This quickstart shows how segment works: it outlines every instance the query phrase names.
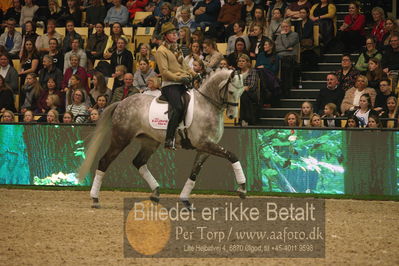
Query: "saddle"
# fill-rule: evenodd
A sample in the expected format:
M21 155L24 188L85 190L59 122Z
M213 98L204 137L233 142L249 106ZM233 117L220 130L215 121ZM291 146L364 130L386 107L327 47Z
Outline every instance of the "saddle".
M191 98L190 94L189 94L186 92L182 94L181 98L183 105L183 121L184 125L186 125L186 121L185 120L189 103ZM162 95L156 98L157 103L162 104L168 104L168 109L167 114L168 112L168 117L170 120L171 107L168 102L167 98L162 93Z

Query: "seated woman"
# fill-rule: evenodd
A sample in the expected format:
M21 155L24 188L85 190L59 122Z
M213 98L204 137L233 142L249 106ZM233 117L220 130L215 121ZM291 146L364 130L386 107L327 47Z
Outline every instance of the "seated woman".
M268 69L273 72L276 76L278 75L279 67L279 61L280 59L278 55L276 54L275 49L275 43L271 40L269 39L264 42L263 48L258 55L256 59L256 67L259 68L264 68Z
M206 76L207 75L205 65L203 61L199 59L200 60L194 60L192 69L196 74L194 78L193 85L194 88L198 89L201 85L203 80Z
M359 101L357 110L353 110L350 114L356 116L359 120L359 127L366 127L368 123L368 120L369 116L374 115L378 116L378 112L374 111L373 108L371 97L368 93L366 93L361 95Z
M9 86L5 83L5 80L3 76L1 74L0 76L0 113L4 112L6 110L11 110L12 112L16 112L16 110L14 102L14 96L13 92Z
M92 65L94 65L95 60L103 59L103 56L105 48L107 43L108 37L104 32L104 25L101 21L95 24L96 33L90 35L87 43L86 50L87 57Z
M378 92L376 98L374 108L375 111L379 112L383 112L387 110L388 109L387 104L387 99L390 97L396 97L396 94L392 91L391 80L386 78L387 79L382 79L379 83L379 89L376 91Z
M64 98L64 94L61 92L60 87L58 87L56 83L56 79L49 77L47 81L45 86L43 87L44 89L41 94L39 100L38 108L41 113L45 113L48 109L48 104L47 102L48 96L53 95L57 95L59 99L59 104L57 104L57 105L59 109L57 110L61 113L64 111L65 107L64 102L65 102Z
M254 25L250 34L250 47L247 47L251 60L255 60L257 56L262 50L264 43L264 42L269 39L263 34L264 30L262 26L260 25Z
M183 54L184 57L190 54L190 50L191 34L190 29L187 27L181 27L179 30L179 38L178 43L179 43L182 50Z
M112 91L108 88L104 77L102 73L100 72L95 72L93 76L92 82L94 87L90 90L89 95L91 103L93 106L95 104L98 97L102 95L106 95L107 99L111 99L112 93Z
M375 89L377 92L379 89L379 84L382 79L386 79L387 78L387 74L382 70L381 63L377 58L370 58L369 61L368 72L367 70L366 76L368 80L368 86Z
M282 9L276 8L274 8L272 12L272 15L270 23L269 23L267 36L271 39L275 41L276 40L278 35L280 35L281 29L281 23L282 23L284 19L284 15L281 10Z
M36 32L36 28L35 24L31 21L27 21L24 26L25 26L23 33L22 42L21 47L25 47L25 43L27 40L31 40L34 45L39 35ZM19 56L21 59L22 55L23 49L21 49Z
M56 86L59 90L61 87L61 83L63 78L63 74L62 71L55 66L53 57L52 57L47 54L43 57L43 61L42 63L43 67L39 72L39 81L42 87L46 87L47 83L47 81L51 78L57 82Z
M147 81L147 90L145 90L143 94L149 95L157 97L161 95L160 87L160 83L158 77L154 76L150 77L149 77Z
M57 39L55 38L51 38L49 41L49 48L48 55L52 57L53 58L53 62L56 68L57 68L62 71L63 71L64 67L64 55L59 49L59 43Z
M101 95L97 97L96 102L91 109L97 109L100 115L104 111L108 104L108 101L110 101L110 99L109 97L108 99L106 95Z
M59 118L59 114L57 110L53 109L49 110L46 116L46 119L47 123L60 123Z
M129 38L125 35L124 34L121 24L117 22L114 22L112 26L110 35L108 39L104 50L104 54L103 55L104 59L109 59L112 55L112 54L116 49L116 45L117 41L119 38L123 38L128 42Z
M291 127L298 127L300 126L300 122L299 115L295 112L289 112L285 115L284 120L284 126Z
M191 53L184 58L184 62L191 68L193 67L193 61L196 60L200 59L203 60L204 58L204 56L202 54L202 48L200 42L196 41L193 41L192 40L190 50L191 48Z
M25 82L25 79L27 74L32 73L37 73L39 69L39 54L32 40L26 40L24 48L23 46L22 55L20 61L21 65L21 69L19 72L20 79L21 83L21 87Z
M385 33L382 39L382 43L381 50L386 50L390 45L390 40L391 38L394 34L399 32L399 26L394 18L390 17L388 17L385 21Z
M397 97L393 96L391 96L387 98L386 104L386 108L380 115L382 121L383 127L388 128L397 128L398 126L399 113L398 110L398 102Z
M127 72L127 68L123 65L117 65L115 69L115 73L111 75L114 79L114 82L112 90L113 91L117 88L123 86L124 82L124 76Z
M372 37L376 40L377 48L378 49L382 48L383 44L383 38L386 33L385 28L385 14L384 10L380 7L374 7L372 10L372 15L374 22L374 24L371 33L371 37Z
M358 118L356 116L352 115L349 117L348 117L345 127L346 128L359 128L360 123Z
M133 86L139 90L141 92L143 92L147 90L147 82L150 77L157 76L157 75L154 70L150 67L149 62L148 60L143 58L139 62L139 67L134 74L133 81Z
M311 116L314 112L313 106L311 102L307 101L304 101L301 106L301 110L299 114L300 121L300 125L303 126L309 126L310 124L310 120Z
M297 1L293 1L287 8L285 12L285 17L288 18L293 21L298 20L299 16L299 10L302 8L306 8L310 10L312 8L312 4L311 1L307 0L299 0Z
M87 107L90 107L90 99L87 92L82 85L82 84L81 80L79 76L75 74L73 74L70 78L69 82L68 83L68 87L65 88L65 106L72 104L73 100L73 95L74 91L79 90L83 90L84 94L83 102L84 102Z
M367 72L369 66L369 62L370 58L375 58L379 60L383 59L382 58L382 54L376 49L376 44L374 38L370 37L366 39L366 50L360 54L355 65L355 68L363 74Z
M223 59L223 56L217 49L216 43L213 40L207 39L203 42L203 47L204 53L208 54L207 55L204 60L204 62L207 72L210 73L211 71L216 69L221 59Z
M234 23L233 27L234 35L233 35L228 38L226 54L230 54L234 51L235 47L235 43L236 39L240 37L243 38L246 44L246 47L250 47L250 42L248 36L244 34L245 27L245 23L241 21Z
M257 121L258 115L260 91L259 84L259 79L255 69L252 68L251 60L248 55L242 54L238 59L238 69L240 69L241 73L246 73L247 75L244 81L244 91L240 99L240 122L242 126L255 125Z
M72 112L68 111L64 113L63 118L63 120L62 118L64 124L69 124L74 123L74 116Z
M359 101L360 97L364 94L369 94L371 106L373 106L375 102L376 94L375 90L373 88L369 88L368 86L368 82L367 77L363 76L364 75L359 75L356 80L355 85L355 86L350 89L346 91L344 98L341 105L341 113L344 114L347 112L351 111L353 112L359 109Z
M135 58L137 63L136 64L135 69L138 69L139 67L139 63L141 59L146 59L149 63L150 67L155 70L156 64L154 55L152 55L151 50L151 48L149 44L141 44L139 47L139 53L136 53Z
M315 23L319 24L320 39L320 43L326 48L334 36L334 26L336 18L336 6L327 0L320 0L320 3L314 5L311 9L309 18Z
M370 115L368 119L368 123L366 127L369 128L382 128L383 126L383 125L379 117L380 116L374 115Z
M362 14L360 14L360 5L354 1L349 4L349 14L344 17L344 22L339 29L341 37L340 39L344 46L345 52L350 53L360 49L364 43L365 33L364 29L366 20L365 16Z
M14 123L15 121L15 116L13 112L9 110L4 110L1 114L1 118L0 122L5 123Z
M319 114L315 113L314 113L310 116L310 120L309 127L324 127L324 124L322 123L321 116Z
M21 97L21 103L23 103L21 107L21 112L23 113L27 110L31 110L35 112L38 110L38 105L41 93L42 93L43 89L40 85L39 81L37 79L37 75L34 73L29 73L26 78L26 82L24 86L22 87L21 92L22 90Z
M88 79L90 76L83 67L79 66L80 57L79 56L75 54L71 54L70 59L70 65L72 66L65 70L63 81L61 87L62 90L66 91L67 86L68 88L69 81L72 75L74 75L78 76L82 86L86 91L87 92L89 92L88 81Z
M91 109L90 111L89 120L88 118L87 123L95 123L99 120L100 116L99 111L96 109Z
M236 39L234 52L228 55L227 58L230 66L231 66L236 69L237 69L237 61L239 57L243 54L245 54L249 56L249 53L246 47L244 39L239 37L239 38Z
M67 104L66 111L67 112L71 112L75 118L74 122L77 123L83 123L87 120L88 112L88 107L85 103L86 101L85 94L84 90L77 88L72 92L71 96L72 100L68 106Z
M66 27L65 35L63 39L63 43L62 50L64 53L68 52L72 49L71 46L71 40L76 39L79 41L79 48L83 49L84 40L83 40L82 36L75 31L75 26L73 21L71 20L67 20L65 29Z

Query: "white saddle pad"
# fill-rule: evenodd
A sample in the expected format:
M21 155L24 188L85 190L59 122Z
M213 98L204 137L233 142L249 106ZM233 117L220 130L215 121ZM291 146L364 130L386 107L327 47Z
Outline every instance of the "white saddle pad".
M157 100L160 97L157 97L152 100L149 111L149 122L152 128L157 129L164 129L166 130L168 122L168 104L166 103L158 103ZM185 126L186 128L190 127L191 124L193 119L194 99L194 94L191 89L188 92L191 97L190 96L190 101L188 105L188 108L185 119L186 124ZM183 122L179 125L182 126Z

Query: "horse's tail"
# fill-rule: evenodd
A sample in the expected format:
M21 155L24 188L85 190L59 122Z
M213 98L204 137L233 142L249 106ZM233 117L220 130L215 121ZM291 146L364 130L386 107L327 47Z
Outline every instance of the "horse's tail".
M91 139L86 153L86 157L79 169L77 178L83 181L87 174L90 170L97 153L105 138L110 132L112 128L112 124L111 122L112 116L119 102L116 102L107 107L103 112L100 119L97 123L95 131Z

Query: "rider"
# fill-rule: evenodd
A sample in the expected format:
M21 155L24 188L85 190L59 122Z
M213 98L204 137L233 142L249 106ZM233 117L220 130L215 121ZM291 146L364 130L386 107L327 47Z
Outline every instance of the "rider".
M186 90L186 86L191 82L191 73L188 66L182 62L184 58L182 51L177 42L178 38L177 34L177 30L173 24L169 22L162 25L160 34L163 36L163 41L156 53L156 62L162 78L162 93L166 98L171 106L172 109L170 119L167 128L166 135L165 148L170 149L175 149L174 141L176 130L183 117L183 106L181 96Z

